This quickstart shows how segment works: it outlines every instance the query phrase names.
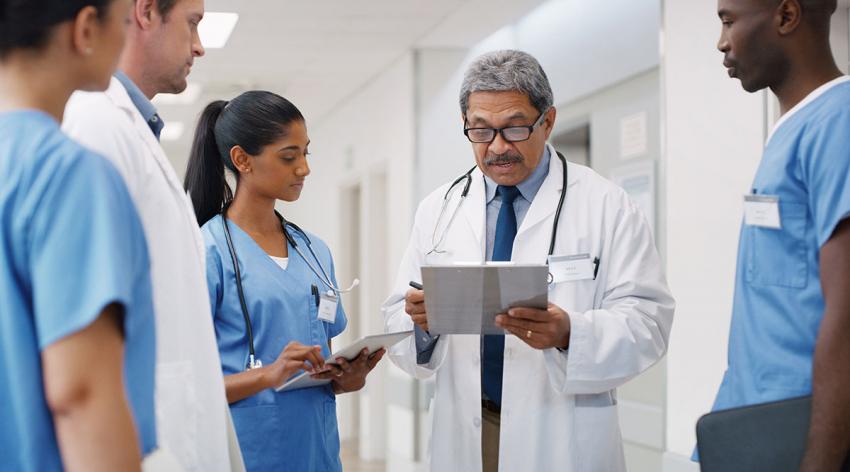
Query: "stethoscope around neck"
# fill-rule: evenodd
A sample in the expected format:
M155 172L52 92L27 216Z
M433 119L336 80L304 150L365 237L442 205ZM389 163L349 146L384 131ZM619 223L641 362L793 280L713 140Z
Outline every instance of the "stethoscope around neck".
M446 252L441 248L454 221L461 207L469 192L473 180L471 175L478 166L474 166L468 171L452 182L444 196L442 205L432 233L432 247L425 256L436 253L438 254ZM568 179L568 167L566 159L561 153L556 151L556 153L562 164L562 186L559 200L553 223L548 253L549 257L553 255L557 236L558 225L566 195ZM443 219L450 201L454 189L464 181L458 202L450 216L448 222L439 238L437 236L440 224Z
M275 215L279 218L284 236L287 242L296 252L309 268L329 290L338 296L351 291L360 284L359 279L355 278L347 289L342 289L334 284L312 247L311 241L307 234L296 224L288 221L279 213L275 211ZM249 348L249 355L246 370L262 367L262 361L256 357L252 323L245 298L237 254L233 243L226 216L229 204L222 209L221 220L236 279L237 292L245 325ZM301 250L295 238L289 231L288 227L298 233L305 242L308 250L316 264L315 267Z

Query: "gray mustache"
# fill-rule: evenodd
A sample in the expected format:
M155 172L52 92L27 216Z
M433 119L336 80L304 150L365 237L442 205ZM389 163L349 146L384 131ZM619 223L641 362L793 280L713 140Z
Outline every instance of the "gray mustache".
M524 158L520 155L516 154L504 153L506 154L495 155L489 156L485 158L484 163L486 165L497 165L515 163L522 162Z

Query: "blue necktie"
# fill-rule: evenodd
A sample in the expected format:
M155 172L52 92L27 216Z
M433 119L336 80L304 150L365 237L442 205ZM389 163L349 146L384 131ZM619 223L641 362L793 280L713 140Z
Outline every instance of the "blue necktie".
M501 206L497 219L492 258L493 261L511 261L512 249L517 230L516 215L513 206L513 202L520 194L518 189L514 186L498 186L497 192L501 198ZM482 381L482 390L485 397L500 406L501 402L503 371L504 347L504 335L484 335L483 340Z

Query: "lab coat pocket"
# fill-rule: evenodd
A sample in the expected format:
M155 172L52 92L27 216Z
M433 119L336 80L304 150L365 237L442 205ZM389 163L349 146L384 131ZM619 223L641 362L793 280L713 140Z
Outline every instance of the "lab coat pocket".
M587 280L565 281L549 285L549 301L563 309L568 313L589 311L596 308L596 299L597 281L593 279L585 279Z
M622 444L617 413L617 406L607 402L584 402L588 406L581 406L578 395L574 411L575 417L573 434L576 439L578 459L578 471L609 471L624 470Z
M746 281L755 286L778 286L801 289L806 287L808 270L807 247L805 238L808 221L808 213L806 204L779 200L782 229L773 229L749 225L745 227L750 248L746 269Z
M177 457L179 461L186 470L197 470L199 459L197 447L198 423L199 414L197 396L195 389L194 373L192 362L188 361L179 362L165 362L157 364L156 377L157 384L156 393L156 415L159 446Z

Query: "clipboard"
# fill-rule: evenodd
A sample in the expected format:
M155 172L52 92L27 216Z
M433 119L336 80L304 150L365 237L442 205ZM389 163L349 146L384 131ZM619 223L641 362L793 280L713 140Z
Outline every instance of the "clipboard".
M697 438L701 469L704 472L741 472L757 470L776 472L797 472L804 456L811 415L811 396L790 399L717 411L702 416L697 423ZM850 471L850 456L840 470L844 472Z
M507 332L495 325L495 317L511 308L524 307L546 309L548 305L548 286L549 268L544 264L488 263L483 265L434 265L421 268L428 318L429 331L432 335L449 334L502 335Z
M388 348L406 338L412 334L413 330L393 333L366 336L361 338L352 344L334 353L329 359L335 359L341 357L347 360L352 360L356 358L365 347L370 355L383 348ZM326 385L332 380L324 379L316 379L312 378L310 373L304 371L292 377L274 390L281 392ZM328 361L326 364L336 365L336 363Z

